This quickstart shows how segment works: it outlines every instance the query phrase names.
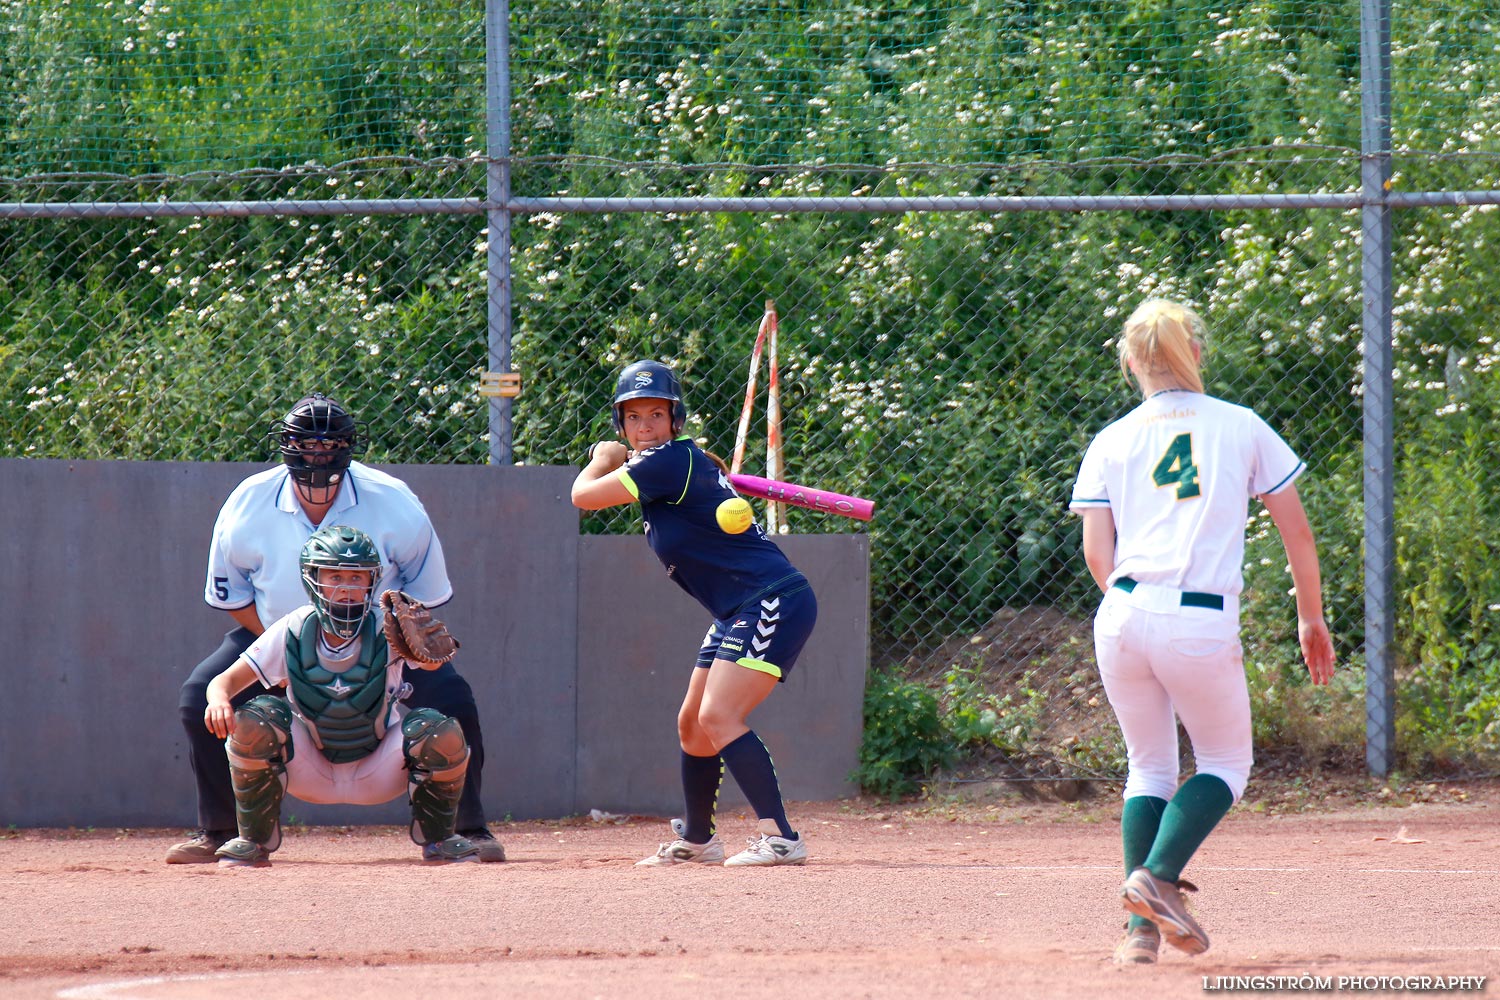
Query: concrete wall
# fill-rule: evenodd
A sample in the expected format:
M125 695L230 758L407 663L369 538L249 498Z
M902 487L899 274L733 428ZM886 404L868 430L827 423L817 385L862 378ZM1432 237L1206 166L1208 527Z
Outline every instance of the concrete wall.
M7 529L0 536L0 635L6 638L0 750L0 825L194 826L193 788L177 706L179 684L230 627L229 617L202 602L207 545L217 509L234 485L261 466L251 464L92 462L0 459L0 505ZM600 809L666 815L679 809L675 715L708 616L668 581L640 536L581 537L567 493L575 470L564 467L389 466L421 495L444 545L456 597L442 612L465 646L455 663L474 689L485 731L484 802L492 819L554 817ZM796 671L751 719L772 750L789 799L828 798L853 792L846 776L856 763L868 633L868 539L860 534L787 537L782 546L812 580L821 604L818 628ZM403 802L376 807L312 806L289 799L284 814L311 823L403 822ZM742 801L727 781L725 803Z

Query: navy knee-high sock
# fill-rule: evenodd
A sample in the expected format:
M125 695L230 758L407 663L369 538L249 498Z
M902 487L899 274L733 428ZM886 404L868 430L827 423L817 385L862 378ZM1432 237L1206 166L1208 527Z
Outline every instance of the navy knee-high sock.
M705 844L714 836L716 806L724 768L720 755L706 757L696 756L683 751L681 757L681 773L685 806L683 839L696 844Z
M782 837L795 840L797 835L788 824L774 764L767 748L752 729L721 749L720 755L759 818L775 820Z

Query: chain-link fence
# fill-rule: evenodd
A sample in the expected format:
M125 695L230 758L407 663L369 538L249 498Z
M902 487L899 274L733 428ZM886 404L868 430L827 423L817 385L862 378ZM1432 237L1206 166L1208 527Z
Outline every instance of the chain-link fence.
M355 4L343 0L0 2L7 24L0 101L1 456L239 461L269 457L261 435L292 398L316 388L339 394L371 428L367 461L574 463L607 429L612 374L638 356L673 362L689 388L690 430L722 453L732 446L753 338L766 298L779 308L787 477L877 499L871 525L792 511L793 531L870 531L874 691L912 683L935 695L944 731L1003 775L1120 774L1122 750L1093 668L1088 618L1095 596L1065 504L1086 441L1135 401L1110 348L1124 315L1146 295L1189 299L1210 321L1209 391L1256 408L1310 463L1303 491L1322 549L1328 612L1345 666L1331 692L1302 681L1284 555L1264 516L1252 520L1244 620L1260 747L1321 761L1365 756L1366 406L1369 193L1360 189L1371 74L1360 70L1374 4L1153 2L885 3L581 2ZM1393 303L1394 480L1391 646L1399 709L1375 697L1367 714L1395 720L1400 766L1428 774L1490 772L1500 761L1493 560L1493 315L1500 8L1488 2L1399 9L1390 21L1390 190L1440 193L1394 213L1394 254L1383 275ZM522 373L523 395L500 402L476 392L496 359ZM589 518L589 531L637 530L629 511Z

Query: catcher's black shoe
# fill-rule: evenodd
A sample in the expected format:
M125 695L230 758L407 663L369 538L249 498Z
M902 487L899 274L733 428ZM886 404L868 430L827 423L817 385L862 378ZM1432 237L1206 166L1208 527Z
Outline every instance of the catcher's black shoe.
M431 842L423 845L422 856L425 862L443 864L447 863L476 862L480 860L479 849L468 839L458 834L454 834L441 841Z
M477 827L468 830L458 831L458 835L470 841L478 850L478 859L482 862L504 862L506 858L504 847L486 827Z
M167 864L215 863L218 859L215 852L226 842L236 836L236 830L208 830L200 829L195 832L189 840L171 846L164 859Z
M243 837L236 836L220 847L216 852L218 863L221 867L245 867L262 868L271 866L269 851L262 845Z

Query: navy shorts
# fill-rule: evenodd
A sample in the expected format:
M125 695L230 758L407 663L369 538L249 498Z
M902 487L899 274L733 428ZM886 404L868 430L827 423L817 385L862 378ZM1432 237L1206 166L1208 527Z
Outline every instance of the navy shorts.
M697 668L708 669L715 659L724 659L771 675L783 682L794 666L814 627L817 615L817 602L812 588L805 586L791 592L771 594L755 600L730 617L714 621L705 636L695 664Z

